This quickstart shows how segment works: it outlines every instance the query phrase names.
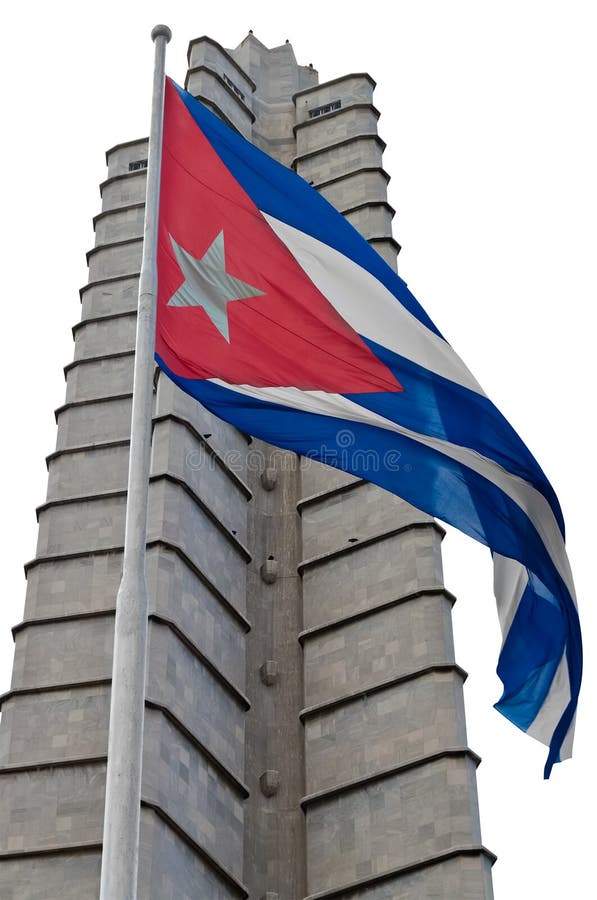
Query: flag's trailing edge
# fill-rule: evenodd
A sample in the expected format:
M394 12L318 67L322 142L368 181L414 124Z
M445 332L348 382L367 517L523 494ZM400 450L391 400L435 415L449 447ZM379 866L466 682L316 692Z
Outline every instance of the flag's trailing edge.
M451 524L491 548L494 564L494 587L503 636L498 671L505 690L495 707L518 727L550 746L544 775L548 777L553 763L570 755L582 666L581 636L573 583L564 543L564 524L557 498L537 462L427 316L405 284L357 232L317 191L234 132L190 95L169 80L166 85L158 253L158 321L155 359L172 380L222 419L267 442L341 468L397 494L416 507ZM352 452L345 450L347 430Z

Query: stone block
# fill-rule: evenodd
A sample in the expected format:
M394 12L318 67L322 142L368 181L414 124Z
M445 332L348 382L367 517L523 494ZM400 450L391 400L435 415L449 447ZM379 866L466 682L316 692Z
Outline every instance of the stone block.
M27 578L27 589L24 619L30 619L79 614L114 608L122 571L122 553L117 552L69 559L49 561L37 564L29 570Z
M82 324L76 331L75 350L75 360L104 356L108 352L112 353L134 351L136 334L136 316L130 315L104 321L96 321Z
M0 765L29 765L74 758L90 758L107 754L108 728L110 696L109 685L40 693L13 697L4 702L2 713L3 723L0 733Z
M304 507L301 514L304 559L309 559L318 555L345 547L352 541L358 541L418 522L432 522L432 517L417 510L400 498L367 482L360 482L353 489L328 497L324 496L317 502Z
M170 629L152 622L150 627L147 674L147 697L155 703L165 706L169 710L227 767L240 779L244 774L244 705Z
M333 490L339 487L353 483L359 480L354 476L333 467L308 458L301 458L300 462L301 480L301 495L303 499Z
M97 218L95 225L95 232L96 246L143 236L144 222L144 205L134 204L130 207L124 207L111 211L107 211Z
M360 697L336 707L308 716L305 723L306 791L310 794L361 778L447 749L466 746L466 736L461 676L454 672L439 672L430 674Z
M240 893L233 883L228 882L191 846L150 809L142 809L141 814L139 875L138 894L144 900L193 900L197 897L212 900L239 900Z
M147 169L141 169L130 173L126 173L107 180L101 185L102 211L145 202Z
M423 595L409 601L383 609L319 634L310 635L304 640L305 705L309 706L328 701L356 690L363 689L389 679L410 673L431 664L455 662L451 623L451 603L445 595Z
M109 244L96 248L89 253L89 281L91 282L107 278L126 276L140 271L142 251L142 240L131 240L121 244Z
M356 210L346 212L345 217L361 235L367 239L374 237L379 237L386 236L391 238L392 234L392 220L393 214L389 207L385 205L366 205Z
M387 178L381 168L373 171L349 173L341 179L319 188L319 192L340 211L367 202L378 201L382 202L387 200Z
M440 537L432 527L413 531L406 531L363 546L355 544L352 551L308 567L303 572L304 626L309 628L373 607L423 588L442 587Z
M479 854L474 856L460 856L391 878L385 879L379 883L335 894L335 900L355 900L366 897L366 900L492 900L493 896L491 877L491 862L486 856Z
M248 75L249 67L244 71L234 62L235 51L228 51L221 47L214 41L207 37L203 37L192 41L189 47L189 69L205 66L228 77L238 88L242 93L244 102L249 106L256 85Z
M125 276L112 280L91 284L82 289L81 297L82 305L82 320L124 312L136 312L138 304L138 294L139 278L138 274L127 277Z
M0 896L5 900L97 900L99 895L101 862L101 851L92 851L67 853L59 856L26 857L3 860L0 866Z
M126 496L118 496L86 501L74 502L61 506L51 507L40 512L37 552L38 556L58 555L123 546L125 517Z
M344 103L341 108L328 115L324 114L309 120L296 131L297 138L296 149L297 156L323 149L338 142L357 135L370 134L376 134L378 114L372 106L361 106L355 107Z
M127 489L129 448L128 444L115 447L99 447L71 454L69 453L50 459L47 500L64 499L71 497L86 496L109 491L121 491Z
M161 539L172 543L183 551L195 566L211 581L227 600L240 610L244 609L247 559L234 540L214 525L213 521L191 496L186 493L180 485L164 480L159 480L151 484L148 517L148 540Z
M67 373L66 403L99 399L115 395L132 392L133 378L134 356L131 354L126 356L87 362L82 362L70 368Z
M257 454L252 459L250 445L245 436L237 429L215 416L193 398L186 394L165 376L160 375L158 383L155 411L155 417L170 415L176 416L187 422L208 440L210 444L222 459L223 463L244 481L247 481L247 467L250 463L256 471L261 471L262 463L261 455Z
M333 178L346 175L361 168L382 168L383 143L375 136L361 138L355 138L349 143L339 147L325 148L297 161L296 170L299 175L316 186Z
M11 688L33 688L43 685L68 684L111 677L111 666L114 620L112 615L96 618L31 625L17 633L15 639L15 656Z
M131 401L130 397L103 400L100 396L95 402L59 410L58 417L57 450L97 443L128 439L130 435L131 413Z
M300 93L295 100L297 122L309 121L309 111L330 103L340 98L345 103L371 103L375 84L369 76L356 74L343 76L308 89Z
M224 465L218 461L190 429L183 424L172 420L156 422L153 433L152 452L152 473L160 473L167 472L180 479L200 497L224 525L244 543L247 539L247 493Z
M147 709L145 715L142 795L144 799L160 806L190 837L220 860L226 868L240 878L242 874L243 811L242 796L221 773L159 710Z
M148 158L148 141L146 136L137 140L124 142L109 149L106 154L108 169L108 178L125 174L129 172L130 163Z
M238 85L240 79L237 73L233 73L232 79L228 74L221 75L219 71L211 69L202 69L189 74L187 90L195 96L209 98L223 114L245 138L250 139L251 133L252 115L247 103L250 94L245 93Z
M481 842L475 805L476 799L474 765L469 759L452 758L438 760L426 766L409 770L378 783L372 783L318 804L307 812L307 832L309 863L308 882L309 893L335 888L368 875L376 875L395 867L407 865L463 845Z
M149 550L146 568L148 588L150 597L150 612L154 612L173 622L227 677L242 689L245 681L245 628L187 565L174 553L162 547L156 547Z
M102 840L105 776L105 765L84 765L70 767L10 773L0 775L5 813L0 818L0 852L56 848L65 843L97 842Z

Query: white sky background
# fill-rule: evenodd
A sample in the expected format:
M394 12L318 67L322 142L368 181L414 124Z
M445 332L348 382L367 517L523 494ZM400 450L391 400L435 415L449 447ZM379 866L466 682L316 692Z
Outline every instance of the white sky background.
M183 83L188 40L206 33L228 48L238 45L250 29L269 47L291 39L299 64L314 63L322 82L351 71L367 71L379 82L374 101L382 113L378 131L388 145L383 164L392 177L388 200L397 210L393 234L403 246L399 273L540 461L559 496L567 523L569 553L577 584L585 642L585 674L574 759L556 767L549 783L541 780L546 749L516 730L491 708L501 691L494 672L500 645L489 551L450 530L444 544L445 582L458 598L454 613L457 660L470 674L465 688L470 746L484 758L478 772L483 842L500 857L493 871L496 900L586 898L594 890L595 712L596 698L593 505L595 501L594 454L594 307L597 191L595 8L592 2L536 0L394 0L390 3L310 2L159 2L45 3L33 1L3 12L1 184L0 205L4 326L2 473L4 478L1 551L4 594L0 610L0 691L9 687L13 646L9 627L21 620L25 589L22 564L36 554L35 507L45 500L47 474L43 458L55 448L54 409L64 402L63 366L72 360L71 326L81 318L78 288L88 280L84 253L94 245L91 217L100 210L98 185L105 177L104 151L112 145L148 134L153 47L148 32L161 20L173 29L166 70Z

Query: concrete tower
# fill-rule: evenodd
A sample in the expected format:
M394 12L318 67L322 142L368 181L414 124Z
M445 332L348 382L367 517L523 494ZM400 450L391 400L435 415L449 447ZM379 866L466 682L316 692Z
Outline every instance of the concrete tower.
M465 674L454 661L451 622L452 595L443 586L440 548L442 530L431 518L365 482L260 443L219 421L162 377L156 377L147 569L151 606L145 710L139 897L149 900L257 900L491 898L491 854L481 845L475 771L478 759L467 745L462 687ZM122 563L136 306L147 156L147 141L137 139L108 150L101 211L95 218L96 245L88 254L89 282L81 291L82 319L74 328L75 358L66 368L66 402L56 411L58 444L48 459L48 499L39 509L37 557L28 564L25 620L14 628L16 649L11 690L3 697L0 736L0 897L12 900L92 900L98 897L115 597ZM297 65L290 43L269 50L251 34L231 52L206 36L190 42L186 87L239 132L308 180L343 213L394 268L399 246L392 237L390 208L371 77L357 72L321 84L313 67ZM351 434L339 431L335 452L351 452Z

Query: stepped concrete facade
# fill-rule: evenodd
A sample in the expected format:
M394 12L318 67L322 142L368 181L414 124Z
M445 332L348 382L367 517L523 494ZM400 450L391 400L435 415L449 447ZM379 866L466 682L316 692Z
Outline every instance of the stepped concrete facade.
M462 686L465 674L454 659L451 623L452 596L442 584L441 529L431 518L373 485L251 439L218 420L156 372L147 569L151 602L145 709L139 895L144 900L294 900L322 898L385 900L490 899L492 854L481 845L476 786L477 757L467 746ZM38 511L39 537L35 559L28 563L25 618L14 630L16 649L11 689L2 699L0 738L0 896L6 900L90 900L98 898L115 598L122 564L136 309L148 142L138 139L108 150L101 211L95 219L96 246L88 253L89 283L81 290L82 316L74 330L74 360L66 366L66 400L57 411L57 448L48 458L48 494ZM371 76L357 72L321 84L313 67L297 65L290 43L269 50L251 34L233 51L204 36L190 43L186 87L239 132L314 184L395 268L398 248L393 233ZM351 452L351 434L341 431L334 453Z

